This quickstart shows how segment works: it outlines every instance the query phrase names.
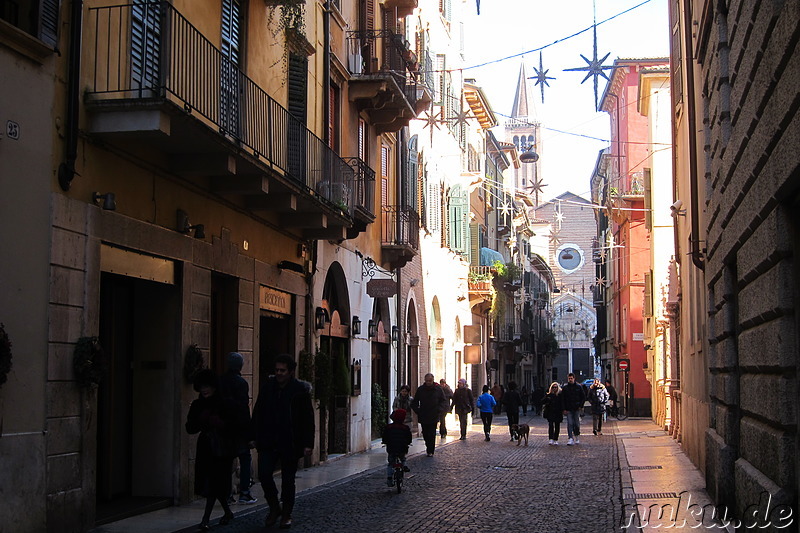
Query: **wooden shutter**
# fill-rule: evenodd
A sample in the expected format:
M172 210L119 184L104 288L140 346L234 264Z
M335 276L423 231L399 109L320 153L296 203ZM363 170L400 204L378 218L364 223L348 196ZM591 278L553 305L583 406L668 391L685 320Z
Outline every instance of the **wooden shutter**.
M366 141L367 127L366 120L359 118L358 123L358 158L361 160L366 162L367 158L366 154L367 152Z
M241 13L239 0L222 0L221 21L221 50L223 57L220 67L220 124L229 133L237 136L239 129L239 92L240 34Z
M131 12L131 65L132 87L139 89L153 89L159 87L160 53L160 4L147 0L134 0Z
M448 198L448 242L450 249L459 254L468 254L470 251L469 245L468 208L468 204L465 192L460 185L456 185L450 191Z
M647 168L644 171L644 192L645 226L647 230L652 231L653 227L652 200L652 176L651 169Z
M389 206L389 155L389 149L387 146L383 145L381 149L381 185L382 183L381 192L381 201L383 206Z
M308 60L304 55L296 54L290 52L288 59L288 97L287 106L289 113L299 120L301 124L305 125L307 118L307 89L308 67Z
M474 223L470 223L469 226L470 240L469 245L470 255L469 260L470 264L476 266L480 264L480 259L481 229L480 224Z
M58 43L59 15L60 0L41 0L40 7L40 28L39 37L41 41L52 47L57 47Z
M644 287L643 316L644 317L653 317L654 312L653 291L653 274L652 270L645 272Z
M329 140L329 146L334 150L338 150L338 140L339 128L338 124L339 110L339 88L331 81L329 89L329 109L328 118Z
M406 172L403 178L403 186L402 188L404 197L401 202L403 206L411 207L417 209L418 159L418 153L417 149L418 143L418 135L413 135L408 143Z

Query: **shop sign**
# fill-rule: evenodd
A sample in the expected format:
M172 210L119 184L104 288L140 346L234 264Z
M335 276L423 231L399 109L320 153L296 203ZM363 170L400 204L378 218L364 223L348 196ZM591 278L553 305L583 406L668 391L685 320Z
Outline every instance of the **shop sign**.
M263 310L267 310L289 315L291 313L292 295L289 293L277 290L269 287L261 286L260 288L259 301L259 307Z

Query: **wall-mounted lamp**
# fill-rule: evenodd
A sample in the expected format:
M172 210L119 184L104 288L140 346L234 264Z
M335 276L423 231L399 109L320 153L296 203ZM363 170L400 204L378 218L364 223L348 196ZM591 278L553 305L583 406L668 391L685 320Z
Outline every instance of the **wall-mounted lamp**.
M392 342L397 343L399 339L399 328L396 326L392 326L392 330L391 335Z
M576 320L574 324L579 326L580 325L581 325L580 321Z
M321 330L325 328L327 313L325 309L321 307L317 307L315 314L315 325L316 329Z
M371 318L368 322L368 334L369 338L375 338L377 334L377 325Z
M561 292L560 288L557 287L552 290L553 295L554 294L556 294L561 293Z
M682 200L678 200L670 206L671 214L673 217L680 216L686 216L686 210L682 208L683 204Z
M188 213L178 208L177 213L177 230L182 233L189 234L193 230L195 231L194 238L201 239L205 238L204 228L204 224L190 225Z
M102 209L112 211L116 210L115 194L110 192L108 193L102 194L98 192L93 192L93 201L98 204L101 199L103 200L102 205Z
M361 322L358 316L353 316L352 323L352 334L355 335L361 334Z

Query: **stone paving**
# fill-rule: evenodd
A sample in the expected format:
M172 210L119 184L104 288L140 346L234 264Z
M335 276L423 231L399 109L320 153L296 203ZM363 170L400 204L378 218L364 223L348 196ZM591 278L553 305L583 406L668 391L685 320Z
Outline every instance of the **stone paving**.
M622 505L617 443L609 423L605 436L591 435L591 419L584 418L583 428L589 427L589 435L583 434L580 445L566 447L566 428L564 424L560 446L548 446L546 421L540 417L523 417L521 421L533 425L528 448L510 441L504 417L496 421L491 442L485 442L479 424L474 424L467 441L454 441L438 448L433 459L420 454L408 460L411 469L401 494L386 486L385 468L379 467L341 481L306 491L298 496L291 532L383 532L406 531L442 532L538 531L547 532L608 532L620 529ZM263 526L266 508L238 517L228 526L217 526L212 530L226 533L267 531ZM415 439L411 453L423 451L421 440Z

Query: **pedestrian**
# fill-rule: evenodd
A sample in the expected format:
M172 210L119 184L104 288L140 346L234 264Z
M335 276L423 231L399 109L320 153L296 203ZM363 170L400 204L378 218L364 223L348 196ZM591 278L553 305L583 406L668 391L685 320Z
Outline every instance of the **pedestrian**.
M451 387L447 384L445 379L443 377L439 382L448 403L448 409L441 414L439 422L439 432L441 437L447 437L446 416L453 411L453 401L454 393Z
M568 440L567 445L580 444L580 413L586 400L582 385L577 383L573 373L568 373L568 382L563 388L561 392L563 403L563 412L567 419Z
M523 416L527 416L528 404L529 404L530 396L526 386L523 386L520 392L522 403Z
M516 440L517 436L513 430L512 427L519 424L519 409L521 402L521 397L517 389L516 381L511 381L508 385L508 390L504 393L502 401L506 411L509 430L512 441Z
M399 409L405 409L406 415L404 423L410 427L413 423L411 405L413 398L410 394L410 386L405 384L400 387L397 395L394 400L392 406L392 411Z
M280 528L291 528L296 488L295 479L299 458L310 456L313 450L315 433L314 412L311 396L311 384L294 378L296 363L290 354L279 354L275 361L275 373L262 384L254 407L251 428L253 439L259 455L258 472L264 494L270 509L265 521L265 527L271 527L280 519ZM281 501L278 500L278 491L272 475L278 464L281 470Z
M251 484L251 467L252 459L249 444L250 417L249 398L249 386L246 380L241 376L244 360L242 354L235 352L230 352L227 358L227 370L220 378L220 393L222 398L236 406L236 430L235 441L237 456L239 460L239 504L253 504L257 502L257 498L253 497L250 490ZM229 504L235 503L233 491L228 500Z
M234 517L228 504L228 499L231 489L231 468L233 460L237 453L235 442L237 417L235 405L224 400L219 392L219 381L215 373L209 369L199 371L194 380L194 390L198 392L198 398L193 401L189 410L185 427L189 434L199 434L196 447L194 493L207 498L202 519L198 528L203 531L210 530L209 520L216 500L220 502L224 512L220 524L228 524Z
M542 411L543 415L548 421L548 429L549 445L558 445L561 421L563 421L563 406L560 387L557 382L553 382L550 387L547 395L544 396L542 403Z
M480 411L480 414L484 429L485 437L485 441L490 441L490 435L494 409L496 402L494 396L490 394L488 385L484 385L482 391L484 392L477 398L477 405Z
M394 486L394 481L393 477L394 465L398 459L401 461L404 471L410 471L405 465L409 447L412 442L412 434L410 428L404 422L407 414L404 409L395 409L390 416L391 423L385 427L382 436L382 443L385 444L388 456L387 475L387 485L390 487Z
M613 386L610 380L606 380L605 385L609 395L609 414L613 415L616 413L617 409L618 394L616 390Z
M475 407L473 395L471 390L467 385L466 379L462 378L458 380L452 403L460 423L460 440L466 440L467 436L467 427L468 421L472 416Z
M535 414L541 414L542 406L542 402L544 398L545 394L544 388L540 387L534 387L532 395L532 406L535 410Z
M605 387L598 378L595 378L594 382L590 388L589 399L591 406L593 421L593 433L595 436L602 435L602 424L607 402L609 399L609 394Z
M498 383L495 383L491 390L491 393L495 400L495 405L493 413L499 415L501 410L501 406L502 398L504 391L503 386Z
M449 409L449 405L441 386L435 382L433 374L429 373L425 374L423 384L418 387L413 397L412 408L418 417L426 447L426 452L428 457L433 457L435 450L435 445L436 427L440 420L441 414Z

